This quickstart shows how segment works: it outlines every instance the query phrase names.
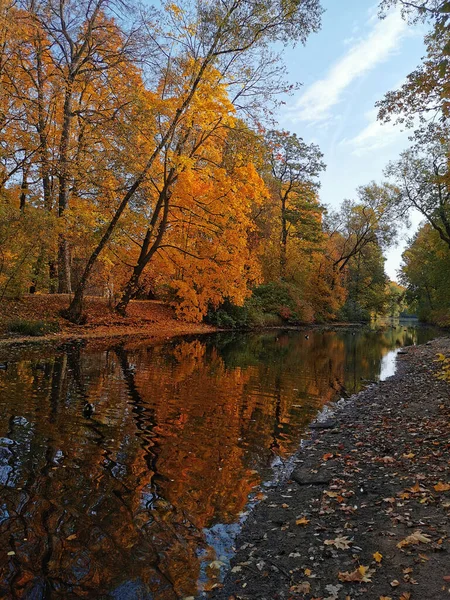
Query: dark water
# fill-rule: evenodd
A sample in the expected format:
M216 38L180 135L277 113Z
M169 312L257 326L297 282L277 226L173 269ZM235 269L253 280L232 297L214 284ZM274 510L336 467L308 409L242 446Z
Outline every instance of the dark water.
M255 334L222 334L153 346L131 341L117 346L73 343L62 347L3 351L0 357L0 598L108 598L124 600L169 600L196 596L216 584L231 552L232 537L248 501L273 475L273 465L286 460L297 448L303 432L324 404L340 395L357 391L369 380L389 375L395 348L428 340L436 333L429 329L399 327L382 331L324 331L298 332L292 331ZM87 399L96 409L90 420L82 414Z

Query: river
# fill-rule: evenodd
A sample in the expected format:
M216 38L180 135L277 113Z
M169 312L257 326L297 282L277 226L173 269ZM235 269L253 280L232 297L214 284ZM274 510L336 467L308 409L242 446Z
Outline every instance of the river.
M125 600L172 600L207 596L207 591L219 583L232 552L233 539L248 508L262 496L264 490L297 449L311 422L327 402L360 390L363 386L393 374L396 353L400 347L425 342L437 335L434 329L414 326L387 326L375 329L325 329L270 331L259 333L226 333L172 340L156 345L130 339L120 344L103 341L27 347L0 350L0 598L59 599L85 598Z

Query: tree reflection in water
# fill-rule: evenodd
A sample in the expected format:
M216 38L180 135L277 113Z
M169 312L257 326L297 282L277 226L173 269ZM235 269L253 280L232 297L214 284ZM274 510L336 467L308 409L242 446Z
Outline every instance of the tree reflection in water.
M170 600L196 595L199 586L206 591L218 580L217 560L227 553L226 542L227 526L237 522L254 488L271 477L273 457L286 458L295 451L304 430L321 406L340 393L358 391L364 381L378 377L382 356L396 347L428 340L433 331L402 327L375 332L313 331L306 340L303 333L292 331L257 334L222 334L152 346L139 342L104 348L76 343L57 348L24 349L0 358L8 364L0 373L0 596L6 598L113 598ZM90 420L83 416L83 405L88 401L96 407ZM210 532L224 532L214 548L208 544L215 537Z

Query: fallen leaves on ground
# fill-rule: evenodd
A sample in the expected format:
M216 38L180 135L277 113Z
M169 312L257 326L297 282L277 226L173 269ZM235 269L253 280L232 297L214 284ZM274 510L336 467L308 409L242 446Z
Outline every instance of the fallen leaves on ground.
M338 577L340 581L351 582L371 582L371 577L374 571L367 567L362 565L352 572L339 572Z
M441 482L437 482L439 483L434 486L433 486L435 491L439 492L448 491L450 490L450 484Z
M324 544L329 545L334 545L336 548L345 550L349 548L350 548L351 541L347 536L343 536L341 537L336 537L335 539L325 540Z
M418 530L408 536L397 544L397 548L402 548L406 546L422 543L429 543L433 540L429 535L422 534L421 530Z
M302 582L302 583L292 586L291 585L290 591L292 592L306 594L304 593L309 593L311 589L311 584L308 582Z
M382 554L377 551L373 555L374 560L378 563L381 563L383 556Z

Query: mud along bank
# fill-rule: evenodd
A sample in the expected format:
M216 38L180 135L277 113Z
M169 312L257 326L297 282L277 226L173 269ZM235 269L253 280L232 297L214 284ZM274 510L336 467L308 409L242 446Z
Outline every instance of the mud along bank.
M394 376L352 397L349 402L341 403L333 419L311 428L311 441L296 456L296 466L289 479L270 491L248 519L236 544L237 552L223 586L212 593L214 600L279 599L332 600L367 599L436 600L450 598L449 514L450 502L450 384L438 378L443 363L435 362L438 354L450 355L450 337L405 349L397 358L398 368Z

